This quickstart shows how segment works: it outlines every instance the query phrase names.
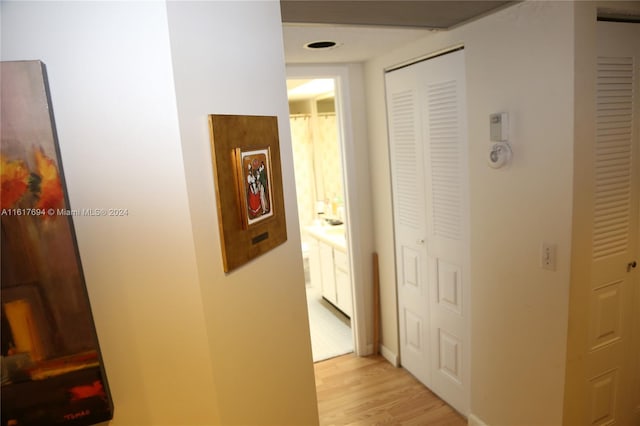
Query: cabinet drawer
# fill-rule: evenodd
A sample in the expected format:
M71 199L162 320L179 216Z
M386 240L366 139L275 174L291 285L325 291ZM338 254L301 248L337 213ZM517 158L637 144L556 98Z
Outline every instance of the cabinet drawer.
M335 267L339 269L341 269L345 271L349 271L348 257L346 253L338 250L334 248L334 259Z

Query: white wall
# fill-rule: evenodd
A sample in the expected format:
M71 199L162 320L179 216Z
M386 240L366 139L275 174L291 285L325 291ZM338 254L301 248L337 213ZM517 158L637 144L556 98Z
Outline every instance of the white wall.
M201 291L214 377L219 389L218 397L221 424L238 424L308 425L317 423L317 411L298 221L295 188L279 5L277 1L224 2L220 1L168 2L169 26L175 76L178 111ZM208 114L274 115L278 117L288 241L282 245L227 275L223 273L207 118Z
M2 2L2 60L40 59L46 64L71 208L127 208L128 217L77 217L74 221L89 294L115 406L114 425L175 424L213 423L217 417L214 385L197 274L177 121L165 7L163 3L25 2Z
M127 208L130 214L123 218L75 218L75 225L92 308L115 405L114 425L317 424L317 415L295 207L279 12L277 2L211 2L170 4L168 11L164 2L2 2L1 59L6 60L41 59L46 63L70 201L73 208ZM269 114L279 116L289 242L227 277L222 272L206 118L207 113Z
M567 329L573 159L573 4L568 2L523 2L451 31L438 33L366 63L369 133L371 142L370 165L378 171L373 173L376 249L381 255L383 345L397 353L398 346L390 182L388 178L388 157L383 68L464 42L467 77L469 153L470 164L472 328L471 413L489 425L548 425L561 423ZM514 159L508 169L494 170L485 165L489 144L489 113L509 111ZM557 272L544 271L538 266L542 240L558 244Z

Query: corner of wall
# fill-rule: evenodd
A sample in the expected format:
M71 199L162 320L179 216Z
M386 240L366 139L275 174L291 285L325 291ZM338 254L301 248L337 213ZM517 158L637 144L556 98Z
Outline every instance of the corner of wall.
M468 426L489 426L488 424L483 421L477 416L474 414L470 414L468 418Z
M394 352L384 345L380 345L380 352L383 357L390 363L395 367L399 367L400 366L398 354Z

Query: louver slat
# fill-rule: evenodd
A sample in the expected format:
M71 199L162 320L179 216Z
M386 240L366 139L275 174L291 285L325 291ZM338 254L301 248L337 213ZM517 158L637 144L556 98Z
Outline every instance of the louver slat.
M607 257L625 253L628 245L630 219L629 215L631 198L631 161L632 125L633 121L632 90L633 65L632 58L616 58L598 57L597 97L597 126L595 156L595 180L593 226L593 259L597 260Z
M457 81L449 81L431 85L427 88L428 100L429 124L429 138L432 203L433 232L437 236L454 240L461 240L461 187L459 166L460 160L459 113Z
M420 229L420 215L416 203L416 186L415 181L418 174L418 157L417 153L414 115L415 107L415 96L413 91L408 90L402 92L392 93L391 98L391 112L394 159L394 171L396 202L396 215L399 223L413 229Z

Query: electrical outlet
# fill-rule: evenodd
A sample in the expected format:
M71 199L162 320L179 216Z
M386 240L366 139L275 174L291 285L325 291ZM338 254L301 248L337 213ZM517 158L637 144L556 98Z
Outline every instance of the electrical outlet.
M543 242L541 248L541 268L546 269L552 271L556 271L556 263L557 245L552 243Z

